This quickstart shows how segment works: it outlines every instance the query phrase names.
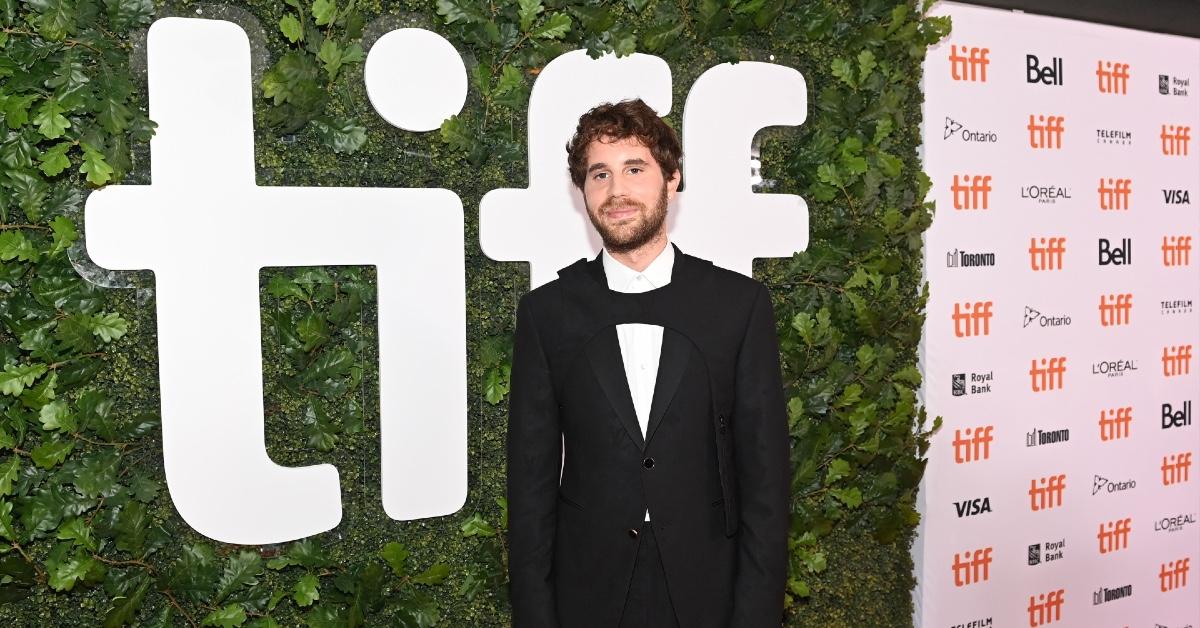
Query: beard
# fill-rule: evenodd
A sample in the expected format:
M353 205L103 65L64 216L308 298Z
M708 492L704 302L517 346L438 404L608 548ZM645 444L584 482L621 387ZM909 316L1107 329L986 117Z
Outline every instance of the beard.
M604 247L611 253L626 253L637 249L651 242L662 230L667 214L668 196L665 182L653 211L648 211L643 203L629 198L621 199L610 197L595 211L588 207L589 218L601 237ZM602 222L601 217L609 210L619 206L631 206L640 209L639 213L619 224L611 225Z

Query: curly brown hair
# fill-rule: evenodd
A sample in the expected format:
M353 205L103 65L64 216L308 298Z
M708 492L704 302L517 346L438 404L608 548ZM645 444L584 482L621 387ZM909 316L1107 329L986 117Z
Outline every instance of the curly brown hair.
M640 99L633 99L612 103L605 103L591 109L580 118L575 134L566 146L569 170L573 183L582 191L587 171L586 155L588 146L594 141L611 141L634 137L648 148L661 169L665 180L669 181L679 172L682 155L681 144L675 131L663 121L653 109Z

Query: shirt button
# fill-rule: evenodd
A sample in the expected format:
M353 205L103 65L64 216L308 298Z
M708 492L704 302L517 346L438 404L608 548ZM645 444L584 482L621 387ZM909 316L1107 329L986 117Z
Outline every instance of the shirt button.
M638 530L632 528L627 531L627 532L630 538L633 539L637 539L638 537Z

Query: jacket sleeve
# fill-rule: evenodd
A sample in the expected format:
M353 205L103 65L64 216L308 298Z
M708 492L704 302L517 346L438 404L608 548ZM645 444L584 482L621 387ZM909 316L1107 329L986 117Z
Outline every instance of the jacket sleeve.
M508 472L507 487L509 514L509 570L514 628L557 628L558 624L552 571L558 489L562 456L558 409L547 360L528 300L523 297L518 308L511 377L511 389L507 443Z
M789 438L773 309L766 288L759 286L737 359L735 378L735 396L731 421L740 512L736 579L734 585L734 610L731 624L732 628L776 628L781 625L788 558L789 500L790 489Z

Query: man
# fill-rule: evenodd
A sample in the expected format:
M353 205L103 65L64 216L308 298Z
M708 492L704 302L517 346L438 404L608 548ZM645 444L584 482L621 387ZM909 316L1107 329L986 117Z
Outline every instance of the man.
M567 149L570 173L605 248L593 261L582 260L560 271L559 278L525 295L518 306L508 438L509 553L514 628L773 628L780 627L786 574L789 486L788 437L773 313L766 289L758 282L683 253L667 241L666 212L680 185L680 144L673 131L641 100L597 106L583 116Z

